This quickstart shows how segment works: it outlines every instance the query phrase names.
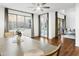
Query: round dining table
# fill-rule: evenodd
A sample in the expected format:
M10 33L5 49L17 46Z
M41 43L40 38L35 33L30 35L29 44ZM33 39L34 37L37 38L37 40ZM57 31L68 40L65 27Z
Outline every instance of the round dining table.
M24 36L21 36L20 39L19 44L17 41L17 36L12 36L14 37L6 38L0 38L0 43L1 41L0 46L0 52L1 56L44 56L45 54L50 52L56 49L57 47L57 46L49 44L48 41L42 38L40 40L36 40L32 38ZM1 43L2 43L2 44L1 45Z

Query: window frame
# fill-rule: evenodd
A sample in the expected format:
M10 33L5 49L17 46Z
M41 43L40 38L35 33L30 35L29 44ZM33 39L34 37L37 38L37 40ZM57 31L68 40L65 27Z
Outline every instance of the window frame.
M34 17L32 13L29 13L16 10L7 8L9 9L7 10L13 10L18 12L30 14L31 16L30 15L31 19L31 37L35 36L34 35L34 21L33 17ZM17 16L20 14L16 14L7 12L7 15L10 14L16 15L16 28L17 26ZM19 15L24 17L24 21L23 21L25 25L25 17L30 17L29 16L21 15ZM8 24L7 27L9 26ZM9 32L9 27L8 30ZM8 15L7 17L9 17ZM8 20L8 22L9 22L9 21Z

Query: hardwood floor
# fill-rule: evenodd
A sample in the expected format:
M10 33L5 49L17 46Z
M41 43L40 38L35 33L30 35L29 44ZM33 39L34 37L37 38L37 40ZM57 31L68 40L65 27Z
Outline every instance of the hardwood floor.
M65 38L62 41L61 38L47 39L46 38L42 38L42 37L35 37L35 38L33 38L34 40L40 40L41 43L48 43L53 45L59 45L59 43L62 43L61 49L60 49L59 56L79 56L79 47L75 47L75 40L74 39L68 39L68 38ZM17 45L14 44L13 46L16 47ZM31 44L29 42L27 46ZM0 41L1 43L0 44L4 41ZM35 44L36 45L36 47L39 45ZM26 47L26 44L25 44L25 47ZM28 41L26 41L27 43ZM22 54L21 52L20 54ZM10 46L9 46L10 49ZM28 40L30 40L28 39ZM11 49L11 50L13 50ZM25 42L25 41L24 42ZM30 41L29 41L30 42ZM36 41L35 41L36 42ZM38 42L37 42L38 43ZM30 47L30 46L29 46ZM47 48L47 47L46 48ZM20 50L19 50L20 51ZM18 52L19 53L19 52Z
M79 56L79 47L76 47L75 44L75 40L73 39L64 38L63 41L60 51L59 56ZM53 39L50 39L52 40L46 39L44 40L48 40L49 44L59 45L57 44L59 44L61 40L57 38ZM33 38L39 40L41 39L39 37L35 37L37 38Z

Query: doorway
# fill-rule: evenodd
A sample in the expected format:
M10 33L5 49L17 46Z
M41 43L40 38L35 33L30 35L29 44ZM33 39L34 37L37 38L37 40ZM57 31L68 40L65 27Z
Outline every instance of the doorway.
M39 33L40 37L48 38L48 20L49 16L48 18L48 13L44 14L39 15L39 22L40 20L39 25Z
M63 35L65 33L66 27L66 15L61 14L57 12L55 12L55 18L56 16L55 20L56 18L55 23L55 37L58 38L59 37L60 39L61 35Z
M65 24L65 20L61 18L58 18L58 36L62 36L60 35L64 34Z

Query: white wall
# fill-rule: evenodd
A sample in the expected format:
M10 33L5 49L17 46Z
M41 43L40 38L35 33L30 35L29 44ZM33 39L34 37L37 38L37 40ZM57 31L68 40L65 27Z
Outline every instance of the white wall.
M71 8L67 10L66 11L66 27L68 28L75 29L75 7Z
M0 7L0 37L4 37L4 8L2 7Z
M64 14L58 12L58 18L64 19Z
M34 14L34 36L39 36L39 26L38 19L38 15L36 14Z
M51 39L55 37L55 12L49 12L49 39Z
M76 31L76 38L75 45L79 47L79 4L76 4L76 9L75 7L76 11L75 18L76 16L75 20L76 18L76 29L75 27Z
M20 11L10 10L9 8L8 13L18 14L21 15L30 16L32 15L28 13L18 12Z

